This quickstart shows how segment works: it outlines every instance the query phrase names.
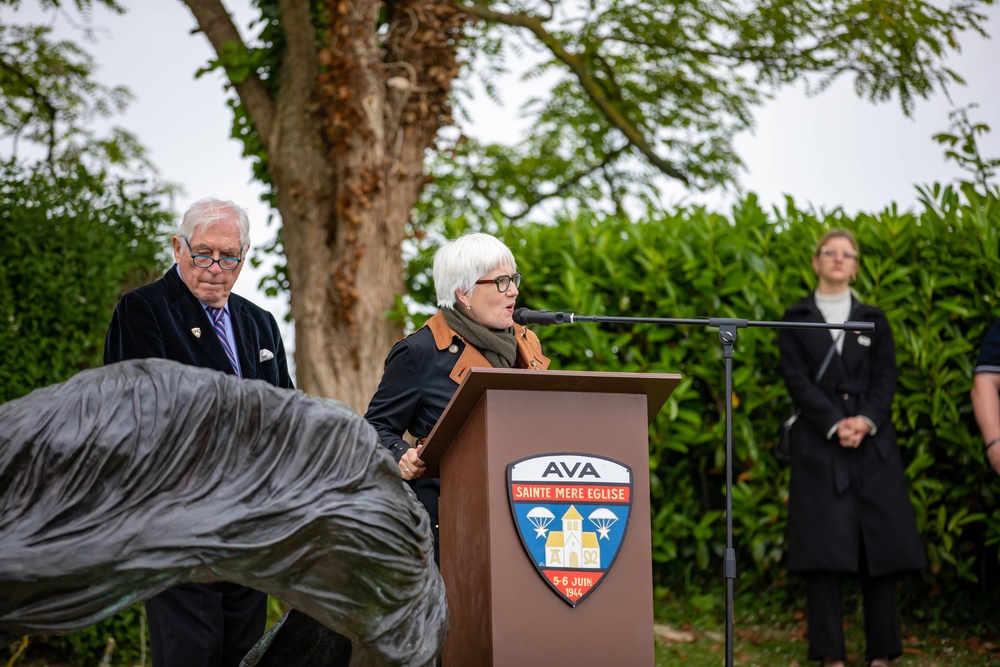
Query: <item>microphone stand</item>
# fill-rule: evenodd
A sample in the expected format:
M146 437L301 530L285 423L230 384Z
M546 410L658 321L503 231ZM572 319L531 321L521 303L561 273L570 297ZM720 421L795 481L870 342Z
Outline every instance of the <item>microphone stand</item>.
M733 667L734 585L736 574L736 560L733 545L732 498L732 364L738 329L752 327L817 329L863 331L874 331L874 322L849 321L840 323L791 322L777 321L753 321L735 318L697 318L691 319L636 317L616 317L577 315L572 313L541 311L528 311L528 323L535 323L544 325L583 322L626 324L648 323L653 324L706 326L718 328L725 362L725 374L726 394L725 398L726 468L726 546L723 565L726 584L726 650L725 667Z

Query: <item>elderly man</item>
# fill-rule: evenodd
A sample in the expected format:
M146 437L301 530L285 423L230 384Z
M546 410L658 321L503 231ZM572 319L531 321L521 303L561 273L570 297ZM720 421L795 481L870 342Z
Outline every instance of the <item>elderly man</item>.
M975 365L973 385L971 392L971 399L975 417L985 444L987 457L994 471L1000 474L1000 318L994 321L983 342Z
M205 198L191 205L171 242L175 264L158 280L124 295L115 309L106 337L104 364L139 358L163 358L252 379L260 379L278 387L294 389L287 367L285 350L274 316L231 291L240 274L249 244L249 221L246 211L232 202ZM168 589L147 601L153 667L236 667L262 634L266 621L266 594L231 583L188 584Z

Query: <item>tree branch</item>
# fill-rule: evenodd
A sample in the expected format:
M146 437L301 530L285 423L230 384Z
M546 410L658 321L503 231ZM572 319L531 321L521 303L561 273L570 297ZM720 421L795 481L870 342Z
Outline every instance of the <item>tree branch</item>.
M525 202L523 210L519 213L507 217L512 222L516 222L524 218L539 205L550 199L562 197L567 192L585 178L596 172L604 170L618 158L625 150L625 146L612 150L602 161L594 165L576 171L561 181L553 192L541 195L537 190L533 190L534 196Z
M527 29L559 60L564 63L577 78L586 94L610 123L621 131L629 142L658 169L665 174L683 182L686 186L689 182L687 176L668 161L660 157L649 143L641 130L613 105L584 64L583 60L579 55L568 52L556 38L544 28L543 20L523 14L503 14L475 4L468 4L455 0L456 6L483 20L513 27Z
M47 162L51 162L54 154L56 141L56 132L55 128L57 116L57 110L53 104L36 86L34 80L30 78L17 66L8 62L0 53L0 71L6 71L10 78L16 79L24 85L37 107L44 111L47 118L45 122L47 129L46 134L48 138L47 145ZM21 128L14 128L16 134L20 134Z
M238 82L230 79L265 149L270 153L272 146L272 134L275 124L275 105L263 84L255 73ZM200 30L206 37L217 54L222 54L224 46L227 42L234 42L246 47L228 11L221 0L182 0L192 12L198 24Z
M310 3L305 0L279 0L279 7L281 14L281 25L286 37L283 60L290 65L281 69L280 94L281 99L297 109L307 109L315 89L319 68L315 31L310 15Z

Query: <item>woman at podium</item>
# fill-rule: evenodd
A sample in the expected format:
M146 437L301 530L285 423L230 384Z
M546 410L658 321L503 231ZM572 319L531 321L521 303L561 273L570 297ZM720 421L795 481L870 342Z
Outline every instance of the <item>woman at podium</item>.
M438 521L439 478L424 478L425 465L421 457L424 439L428 436L469 369L479 367L546 369L550 365L535 334L512 320L521 279L512 252L503 242L488 234L472 233L446 243L434 255L433 278L439 309L421 329L400 341L389 352L380 384L368 407L365 417L376 429L382 443L396 459L401 478L409 484L429 514L434 540L435 560L439 562ZM407 432L417 441L416 447L403 438Z
M848 230L832 229L820 239L811 262L819 282L816 290L786 310L783 320L795 322L874 322L873 333L820 328L784 328L779 331L780 367L790 395L799 413L792 447L787 529L789 571L804 576L807 594L809 659L822 661L823 667L843 667L846 654L843 627L842 578L855 577L862 581L867 665L886 667L902 650L895 585L899 574L927 566L909 497L902 459L891 420L891 408L898 379L892 331L882 310L861 302L850 286L859 270L857 241Z

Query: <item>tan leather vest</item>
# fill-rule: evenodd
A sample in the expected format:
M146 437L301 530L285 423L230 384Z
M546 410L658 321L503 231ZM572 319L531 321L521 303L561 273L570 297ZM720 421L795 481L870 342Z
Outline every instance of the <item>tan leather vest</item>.
M517 348L515 368L545 370L550 366L550 360L542 354L541 345L536 335L525 326L514 324ZM469 368L492 368L491 364L473 345L466 343L461 355L459 355L449 377L457 383L461 382ZM454 330L449 327L443 313L439 311L428 320L426 324L432 333L437 347L442 351L452 345L455 337L463 340Z

